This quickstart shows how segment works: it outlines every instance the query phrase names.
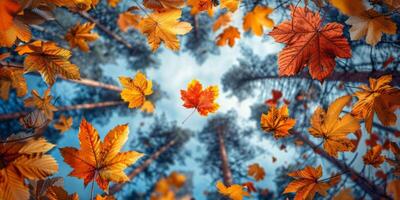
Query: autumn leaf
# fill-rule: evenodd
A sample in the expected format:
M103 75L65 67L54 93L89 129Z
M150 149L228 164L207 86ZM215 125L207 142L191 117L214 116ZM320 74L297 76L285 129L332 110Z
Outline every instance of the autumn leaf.
M109 195L102 196L100 195L96 195L95 200L115 200L117 199L113 196Z
M8 29L12 26L14 22L13 22L15 15L19 12L21 8L20 4L16 1L12 0L0 0L0 18L2 19L0 22L0 31L3 31Z
M352 151L354 147L354 143L347 136L348 134L356 132L360 127L359 121L354 117L349 114L346 114L340 118L340 114L345 106L351 101L351 96L344 96L337 99L331 104L326 113L323 108L319 107L317 108L311 118L311 126L309 129L310 134L315 137L323 139L323 147L326 152L330 155L334 157L338 157L338 152Z
M388 164L394 167L393 171L392 169L394 175L396 176L400 176L400 149L396 143L392 142L390 142L389 146L390 150L394 156L394 159L387 157L385 159Z
M254 163L254 164L248 166L248 175L251 176L257 181L263 180L265 176L265 172L262 166L261 167L258 163Z
M24 42L31 40L32 35L28 25L24 24L21 20L16 18L16 17L21 10L22 6L18 1L10 0L0 0L0 20L1 18L0 25L0 47L12 47L17 39L19 39Z
M247 13L246 14L243 19L243 27L244 31L248 31L250 30L254 33L252 34L259 36L263 35L263 27L271 28L275 25L274 24L273 20L268 17L272 12L274 10L268 7L257 5L253 10Z
M240 38L240 34L239 30L236 27L230 26L226 28L225 28L223 32L217 36L216 43L219 46L224 46L228 43L230 47L233 47L235 45L235 41L236 37L238 39Z
M292 20L284 22L277 26L269 33L275 40L277 42L286 44L286 47L278 54L279 76L292 76L302 71L305 66L309 66L309 71L313 79L316 79L322 81L333 72L336 64L335 59L336 57L343 58L351 58L351 50L346 38L343 35L343 25L333 22L322 26L322 20L319 14L308 10L310 9L291 6L292 16Z
M358 102L353 105L352 114L359 118L365 120L365 127L370 134L372 131L372 125L375 112L376 113L381 123L385 126L394 126L396 123L397 117L395 113L396 106L400 106L400 90L397 88L391 86L390 83L392 80L392 75L384 75L377 79L371 78L369 80L370 86L364 85L359 86L359 90L353 94L358 98Z
M184 185L186 181L186 177L182 174L177 172L172 172L168 177L162 178L156 183L154 188L155 188L152 194L151 195L150 200L175 200L175 192L176 192Z
M129 11L119 14L119 15L117 23L119 28L122 30L120 31L126 32L131 28L139 29L139 23L142 19L141 15L133 13Z
M26 81L23 75L24 73L23 69L19 69L10 67L0 67L0 98L4 100L8 100L10 89L15 89L18 97L22 97L26 95L27 93L27 86Z
M282 92L278 90L274 90L273 88L272 93L272 99L269 99L265 101L265 104L269 106L275 106L275 108L278 104L278 102L282 96Z
M228 197L233 200L241 200L246 196L250 196L250 195L247 191L246 192L244 187L240 185L234 184L230 186L226 186L220 181L218 181L216 185L217 188L219 193L223 195Z
M50 89L47 89L44 93L42 98L36 90L32 90L31 94L32 96L26 99L25 98L24 105L26 107L33 107L39 110L45 115L48 120L52 120L54 115L53 112L56 111L57 111L57 109L51 102L52 98L53 98L50 94Z
M350 188L344 188L333 197L332 200L354 200L354 197L353 196Z
M268 113L266 114L262 113L261 118L261 128L266 132L273 132L275 138L282 138L290 135L289 130L294 127L296 123L296 119L289 118L289 111L286 105L285 105L280 108L277 108L273 106L270 107Z
M178 9L184 6L185 2L184 0L144 0L143 3L143 5L147 8L155 10L173 9Z
M49 178L42 180L30 180L29 183L29 188L31 199L38 200L45 200L46 195L46 191L51 187L53 186L57 186L62 187L63 185L63 178L59 177L55 177L53 178Z
M329 0L329 1L332 5L338 9L344 14L350 16L356 16L362 14L365 10L366 8L363 3L363 0Z
M234 12L238 9L240 2L240 0L220 0L220 5L221 9L223 8L227 8L230 12Z
M63 115L61 115L58 122L53 125L54 128L58 130L62 133L70 129L72 125L73 121L72 117L68 117L68 118Z
M225 26L229 24L232 20L232 14L231 12L227 12L227 13L220 15L215 21L213 25L213 31L215 32L220 29L220 28Z
M16 135L11 135L4 143L0 143L0 163L2 163L2 167L0 169L0 199L9 200L7 199L29 200L29 189L25 182L26 179L33 180L44 179L58 171L58 166L56 160L51 155L45 154L55 146L49 143L43 138L36 139L25 133L20 133Z
M127 125L119 125L112 129L105 137L104 141L102 143L96 129L84 119L81 122L78 136L80 143L80 150L72 147L65 147L60 149L61 154L63 157L65 162L73 168L73 171L68 175L84 180L85 187L90 181L96 181L100 188L104 191L108 192L108 186L110 181L117 183L122 183L128 181L129 179L122 170L134 163L144 155L135 151L119 152L128 138L129 129Z
M383 33L392 35L396 34L397 28L396 23L392 21L389 17L382 15L374 10L370 9L361 14L362 15L352 16L346 21L346 24L351 25L350 32L350 36L352 40L359 40L364 37L366 37L366 43L372 45L370 46L375 46L381 39Z
M366 152L366 153L363 157L364 164L367 165L371 165L376 168L379 168L381 164L385 161L385 157L381 155L382 150L382 146L380 145L376 145Z
M186 108L192 108L196 109L199 113L199 114L203 116L207 116L210 113L215 113L219 107L219 105L215 101L219 95L219 91L217 86L209 86L203 90L203 87L201 83L197 80L192 80L188 85L187 90L182 90L180 91L181 95L181 98L184 102L183 106Z
M63 187L57 186L53 186L49 187L46 193L46 195L47 199L52 200L79 200L79 195L76 193L74 193L70 195L65 190Z
M389 194L391 194L394 199L395 200L400 200L400 179L396 179L394 180L393 180L389 183L387 185L387 190Z
M246 189L249 193L256 192L257 192L257 189L255 187L253 182L246 182L242 184L243 188Z
M283 193L296 193L294 200L300 200L313 199L316 192L323 196L327 196L327 190L334 185L329 182L319 180L322 176L322 169L320 165L316 168L311 166L307 166L302 170L300 170L289 173L288 176L295 178L285 189Z
M152 86L152 81L146 79L145 75L140 72L138 72L133 79L128 77L119 77L120 82L123 87L123 89L121 93L121 97L124 101L129 103L128 107L131 108L136 108L144 105L146 99L145 97L152 94L153 93Z
M18 46L16 49L19 55L28 54L24 61L25 72L38 71L42 76L46 83L51 86L55 83L56 76L59 75L67 79L74 79L72 80L80 79L80 74L79 69L75 64L70 63L69 58L71 57L71 53L69 50L58 47L56 43L53 42L36 41L22 46Z
M44 127L50 120L48 120L46 116L42 111L35 109L35 110L20 118L19 121L20 125L26 129L36 129Z
M191 6L191 15L196 15L200 13L200 12L207 11L209 16L213 16L215 6L213 2L213 0L187 0L187 4L190 8Z
M176 35L183 35L191 31L192 27L189 22L181 22L177 20L181 17L181 10L172 9L164 12L154 12L149 15L141 20L138 25L140 30L147 38L152 51L156 51L159 47L162 41L167 47L172 50L177 51L180 47L180 43Z
M115 8L120 2L120 0L107 0L109 6Z
M150 101L146 100L141 107L141 111L147 113L153 113L155 108L154 107L153 103Z
M52 3L56 4L54 5L65 7L74 12L79 12L88 11L91 9L96 7L100 0L52 0Z
M88 52L89 51L89 47L87 43L88 42L92 42L98 39L99 35L95 33L91 33L92 29L95 27L95 23L90 23L90 22L82 24L78 22L76 25L69 29L65 37L65 40L69 42L70 47L73 48L77 47L84 52Z

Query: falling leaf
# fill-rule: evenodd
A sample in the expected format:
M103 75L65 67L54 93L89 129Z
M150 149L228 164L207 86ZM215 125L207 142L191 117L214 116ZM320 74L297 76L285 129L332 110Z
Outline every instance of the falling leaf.
M147 100L148 101L145 101L141 107L141 111L147 113L153 113L154 111L154 106L152 102Z
M395 200L400 200L400 179L396 179L394 180L389 183L388 182L387 189L388 193L391 194L394 199Z
M46 194L47 199L52 200L79 200L79 197L77 193L74 193L70 195L65 190L63 187L57 186L51 186L53 187L49 187Z
M144 0L143 3L143 5L147 8L155 10L173 9L178 9L185 5L185 1L183 0Z
M216 185L217 188L219 193L223 195L228 197L233 200L241 200L246 196L250 196L250 195L247 191L246 192L244 187L240 185L234 184L230 186L226 186L220 181L218 181Z
M6 30L12 26L15 15L19 12L21 8L20 4L16 1L12 0L1 0L0 3L0 18L2 19L0 23L0 31L2 31Z
M0 199L9 200L7 199L29 200L29 189L25 182L26 179L32 180L43 179L57 172L58 170L58 166L56 160L51 155L45 154L55 146L49 143L43 138L35 139L24 133L19 133L19 134L8 137L5 143L0 143L0 163L2 163L2 167L0 169Z
M8 100L10 89L15 89L18 97L22 97L26 95L27 93L27 86L26 81L23 75L24 73L23 69L19 69L10 67L0 67L0 98L4 100Z
M393 171L392 169L394 175L396 176L400 176L400 149L396 143L392 142L390 142L389 148L390 146L390 151L393 153L394 157L394 159L392 159L388 157L385 158L386 162L390 165L394 167Z
M186 180L186 179L185 175L177 172L173 172L168 176L167 180L170 186L171 188L171 186L178 189L179 188L180 188L185 184Z
M142 19L141 15L135 14L131 12L127 11L120 14L119 15L117 23L119 28L122 30L120 31L126 32L131 28L139 29L139 23Z
M269 99L265 101L265 104L269 106L274 106L276 107L278 103L278 102L282 96L282 92L278 90L274 90L273 88L272 93L272 99Z
M331 104L326 113L323 108L319 107L317 108L312 116L310 123L311 123L311 127L309 129L310 134L317 138L322 138L324 142L323 145L324 150L330 155L334 157L338 157L338 152L351 151L354 147L354 143L347 136L348 134L356 132L360 127L359 121L354 117L349 114L340 117L340 114L345 106L351 101L351 96L344 96L337 99Z
M32 112L31 112L24 116L19 119L20 124L26 129L38 129L44 127L47 123L49 121L46 116L42 111L36 109Z
M53 42L36 41L22 46L18 46L16 49L19 55L28 54L24 61L25 72L38 71L42 76L46 83L51 86L55 83L56 76L59 75L67 79L74 79L72 80L80 79L80 74L79 69L75 64L70 63L69 58L71 57L71 53L69 50L58 47L56 43Z
M296 193L294 200L300 200L313 199L316 192L323 196L327 196L327 190L334 185L328 182L319 180L322 175L322 169L320 165L316 168L310 166L306 166L303 170L299 170L290 173L287 175L296 179L289 183L289 184L285 189L283 193Z
M350 36L352 40L359 40L364 37L366 37L366 43L375 46L381 39L383 33L392 35L396 34L397 28L396 24L388 17L384 16L372 9L365 11L362 15L356 16L351 16L346 22L346 24L351 25L350 32Z
M200 12L207 11L210 17L211 16L212 16L214 12L214 7L213 0L187 0L187 4L190 8L191 6L191 15L196 15L200 13Z
M60 149L61 155L63 156L64 160L73 170L69 175L84 180L85 187L90 181L96 181L100 188L104 191L108 192L108 186L110 181L117 183L122 183L128 181L129 179L122 170L134 163L144 155L135 151L119 152L128 138L129 129L127 125L119 125L112 129L105 137L104 141L102 143L96 129L84 119L81 122L78 136L80 143L80 150L72 147L65 147Z
M354 197L353 196L350 188L345 188L343 189L332 198L332 200L354 200Z
M47 119L52 120L54 115L53 112L56 111L57 111L57 109L51 102L52 98L53 98L50 94L50 89L47 89L44 93L42 98L36 90L32 90L31 94L32 96L26 99L25 98L24 105L26 107L33 107L39 110L45 115Z
M120 0L107 0L109 6L115 8L120 2Z
M213 31L215 32L220 29L220 28L225 26L229 24L232 20L232 14L231 12L227 12L227 13L220 15L215 21L213 25Z
M186 177L182 174L177 172L172 172L168 177L162 178L155 184L155 188L151 195L151 196L150 200L175 200L175 192L176 192L184 185L186 181Z
M245 188L249 193L256 192L257 192L257 189L255 187L253 182L246 182L242 184L243 188Z
M109 195L102 196L98 194L97 196L96 194L95 200L115 200L117 199L113 196Z
M140 72L138 72L133 79L128 77L119 77L120 82L123 87L123 89L121 93L121 97L125 102L129 102L128 108L136 108L144 105L146 99L145 97L152 94L153 93L152 86L152 81L146 79L145 75Z
M146 17L141 20L138 25L140 30L147 38L152 51L156 51L159 47L162 41L167 47L172 50L177 51L180 47L180 43L176 35L183 35L191 31L192 27L189 22L181 22L177 20L181 17L181 10L173 9L163 12L154 12L150 14Z
M38 200L45 200L46 194L50 187L55 186L63 187L63 178L61 177L55 177L53 178L49 178L42 180L30 180L29 183L29 187L31 199Z
M96 7L100 0L53 0L52 3L56 4L54 5L65 7L74 12L79 12L88 11L91 9Z
M182 90L180 91L181 95L181 98L184 102L183 106L186 108L193 108L197 110L202 116L206 116L210 113L215 113L219 107L219 105L215 101L219 95L219 91L217 86L209 86L203 90L203 87L201 83L197 80L192 80L188 85L187 90Z
M277 160L278 159L274 156L272 156L272 163L275 163Z
M261 128L266 132L273 132L275 138L282 138L290 135L289 130L294 127L295 123L296 125L296 120L289 117L289 111L286 105L285 105L280 108L279 109L273 106L269 108L269 110L267 114L262 113L261 118Z
M369 138L365 140L365 144L368 146L372 147L377 145L379 143L377 143L379 140L379 135L378 135L375 133L371 133L370 135L369 133Z
M217 36L216 43L219 46L224 46L228 43L230 47L233 47L235 44L235 39L240 39L240 33L239 31L236 27L230 26L226 28L225 28L223 32Z
M73 121L72 117L68 117L68 118L63 115L61 115L58 122L53 125L54 128L58 130L62 133L70 129L72 125Z
M366 9L363 3L363 0L329 0L329 1L332 5L338 9L344 14L350 16L356 16L362 14L365 10Z
M99 35L95 33L91 33L96 24L88 22L88 23L81 24L78 22L77 24L70 29L68 31L65 37L65 40L68 41L71 48L79 47L83 52L87 52L89 51L89 47L87 42L92 42L98 39Z
M274 25L274 21L268 17L272 12L274 10L268 7L257 5L254 9L246 14L243 19L243 27L244 31L248 31L250 30L252 31L254 35L261 36L263 35L263 27L272 28Z
M238 9L240 2L240 0L220 0L220 5L221 9L223 8L227 8L230 12L234 12Z
M392 75L384 75L377 79L371 78L369 79L370 87L363 85L359 86L360 90L353 94L358 98L358 102L353 105L352 114L361 119L365 119L365 127L370 134L372 131L372 125L375 112L376 113L381 123L385 126L394 126L396 123L397 117L395 113L396 106L400 106L400 90L397 88L391 86L390 83L392 80Z
M333 22L334 23L329 23L322 27L322 20L319 14L308 10L310 9L291 6L292 16L292 21L285 21L273 29L269 34L271 36L278 42L286 44L286 47L278 54L279 76L292 76L302 71L305 66L309 66L309 71L313 79L316 79L322 81L332 73L336 65L335 60L336 57L343 58L351 58L351 50L346 38L343 35L343 25Z
M254 163L254 164L248 166L248 175L251 176L257 181L263 180L265 176L265 172L263 168L264 167L261 167L258 163Z
M380 145L376 145L366 152L366 153L363 157L364 164L367 165L371 165L376 168L379 168L381 164L385 161L385 157L381 155L382 150L382 146Z

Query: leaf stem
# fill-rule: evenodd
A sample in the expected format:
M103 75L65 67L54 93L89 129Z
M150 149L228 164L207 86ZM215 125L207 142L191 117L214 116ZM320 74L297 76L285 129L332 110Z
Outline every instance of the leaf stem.
M196 110L196 108L194 109L193 110L182 122L183 125L192 115L193 115Z
M91 187L90 196L90 200L93 200L94 186L95 179L96 177L96 173L95 176L92 182Z

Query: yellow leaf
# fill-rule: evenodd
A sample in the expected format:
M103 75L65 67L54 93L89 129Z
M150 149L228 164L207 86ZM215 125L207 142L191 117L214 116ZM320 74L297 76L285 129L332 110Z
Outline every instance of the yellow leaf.
M220 0L220 7L223 8L227 8L230 12L234 12L238 9L240 2L240 0Z
M228 43L230 47L233 47L235 45L235 41L236 37L238 39L240 38L240 34L239 30L236 27L230 26L228 28L224 29L224 31L217 37L216 44L219 46L224 46Z
M356 132L360 127L359 121L354 117L349 114L347 114L340 118L340 114L342 110L351 100L351 96L344 96L335 100L329 107L327 113L319 106L314 113L311 118L311 126L309 129L310 134L317 138L322 138L324 142L323 147L327 152L330 155L337 158L338 152L352 151L354 147L354 143L347 136L348 134Z
M364 37L366 37L366 43L375 46L381 39L383 33L392 35L396 34L397 28L396 24L388 17L384 16L372 9L366 11L362 14L358 16L351 16L346 22L346 24L351 25L350 32L350 36L352 40L359 40Z
M63 115L61 115L58 122L53 125L54 128L58 130L62 133L70 129L72 125L73 121L72 117L68 117L68 118Z
M218 181L216 185L217 188L219 193L223 195L228 197L233 200L241 200L246 196L250 196L250 194L246 191L245 191L244 187L240 185L234 184L228 187L224 185L221 181Z
M255 163L253 164L248 166L248 175L254 177L255 180L258 181L263 180L265 176L265 172L263 168L257 163Z
M120 14L119 15L117 23L121 31L125 32L132 28L138 29L139 27L138 28L139 23L142 18L140 15L132 13L128 11Z
M296 123L296 119L289 118L289 112L286 104L279 109L273 106L271 106L267 114L262 113L261 120L261 128L266 132L273 132L275 138L282 138L290 135L289 130L294 127Z
M209 16L213 16L214 10L215 8L212 0L188 0L187 3L187 5L191 7L191 15L196 15L200 13L200 12L207 11Z
M52 97L50 94L50 88L46 90L42 98L36 90L32 90L31 95L32 93L32 96L26 99L25 98L24 105L26 107L32 107L36 108L41 111L45 115L47 119L52 120L54 115L53 112L58 110L57 109L51 102L52 98Z
M179 50L180 46L179 39L178 41L177 35L183 35L189 32L193 28L190 24L186 22L181 22L177 20L181 17L181 10L173 9L163 12L153 12L148 16L142 19L139 23L139 28L142 33L147 37L149 45L153 51L157 50L162 42L164 42L166 46L170 49L175 51Z
M132 79L128 77L119 77L119 79L123 87L123 89L121 93L121 97L125 102L129 102L128 108L136 108L144 105L144 104L146 100L145 96L151 95L153 93L152 86L152 81L146 79L145 75L140 72L139 72L135 75L134 79Z
M0 70L0 98L4 100L8 100L9 92L11 88L16 90L17 96L20 97L25 96L27 92L27 86L26 81L23 75L24 71L21 69L14 68L10 67L1 67Z
M244 16L243 21L243 27L244 31L249 31L251 28L251 30L255 35L260 36L263 34L263 27L271 28L275 25L274 24L273 20L268 17L272 12L274 10L268 7L260 6L259 5L254 8L254 10L249 12Z
M46 83L51 86L55 83L56 76L59 75L67 79L80 79L80 74L79 69L75 64L70 63L69 58L71 57L71 53L69 50L58 47L55 43L52 42L36 41L22 46L18 46L16 49L19 55L28 54L24 61L25 71L26 72L38 71L42 76Z
M228 25L232 20L232 13L230 12L228 12L218 17L215 21L213 25L213 31L215 32L222 27Z
M90 22L82 24L78 22L75 26L69 29L65 37L65 40L68 41L71 48L79 47L82 51L87 52L89 51L89 47L87 43L88 42L92 42L98 39L99 35L95 33L91 33L92 29L95 27L95 23L90 23Z
M144 102L141 108L141 111L144 112L149 113L153 113L154 111L154 106L152 102L147 100L147 101Z

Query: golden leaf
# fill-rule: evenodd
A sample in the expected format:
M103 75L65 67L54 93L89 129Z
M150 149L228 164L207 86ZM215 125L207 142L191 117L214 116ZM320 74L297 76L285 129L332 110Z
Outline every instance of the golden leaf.
M128 77L119 77L119 79L124 89L123 89L121 93L121 97L125 102L129 102L128 108L136 108L144 105L145 101L146 101L145 96L151 95L153 93L152 86L152 81L146 79L145 75L140 72L139 72L135 75L134 79L132 79Z
M258 5L251 11L246 14L243 19L243 27L244 31L248 31L251 29L254 35L260 36L263 35L263 27L272 28L274 25L274 21L267 16L271 14L272 12L274 10L268 7L260 6Z
M144 112L149 113L153 113L154 111L154 106L152 102L147 100L146 100L141 107L141 111Z
M232 14L231 12L227 12L227 13L220 15L215 21L213 25L213 31L215 32L222 27L228 25L232 20Z
M216 185L217 188L219 193L223 195L228 197L233 200L241 200L246 196L250 196L250 195L247 191L246 192L244 187L240 185L234 184L230 186L226 186L220 181L218 181Z
M188 0L187 3L187 5L191 7L191 15L196 15L200 13L200 12L207 11L209 16L213 16L214 10L215 8L212 0Z
M266 132L273 132L275 138L282 138L290 135L289 130L294 127L296 123L296 119L289 118L289 111L286 105L285 105L278 109L274 106L271 106L267 114L262 113L261 120L261 128Z
M4 100L8 100L9 94L11 88L15 89L18 97L26 96L27 92L27 86L26 81L23 75L24 72L23 69L19 69L10 67L1 67L0 70L0 98Z
M230 12L234 12L238 9L240 2L240 0L220 0L220 7L223 8L227 8Z
M54 115L53 112L58 110L57 109L51 102L52 98L52 97L50 94L50 88L46 90L42 98L36 90L32 90L31 95L32 93L32 96L26 99L25 98L24 105L26 107L32 107L36 108L42 112L46 117L47 119L52 120Z
M90 23L90 22L82 24L78 22L76 25L69 29L65 37L65 40L68 41L71 48L79 47L83 52L87 52L89 51L89 47L87 43L88 42L92 42L98 39L99 35L95 33L91 33L92 29L95 27L95 23Z
M63 115L61 115L58 122L53 125L54 128L58 130L62 133L70 129L72 125L73 121L72 117L68 117L68 118Z
M155 10L159 10L174 9L178 9L185 5L185 1L183 0L144 0L143 3L143 5L147 8Z
M119 28L122 30L120 31L126 32L131 28L139 29L139 23L142 19L142 17L140 15L132 13L128 11L120 14L119 15L117 23Z
M192 108L196 109L199 113L199 114L203 116L207 116L210 113L214 113L218 110L219 106L220 105L214 101L218 98L219 92L218 87L216 86L209 86L203 90L203 87L201 83L197 80L193 80L188 84L186 92L185 90L181 90L180 92L181 94L181 98L184 102L183 106L186 108Z

